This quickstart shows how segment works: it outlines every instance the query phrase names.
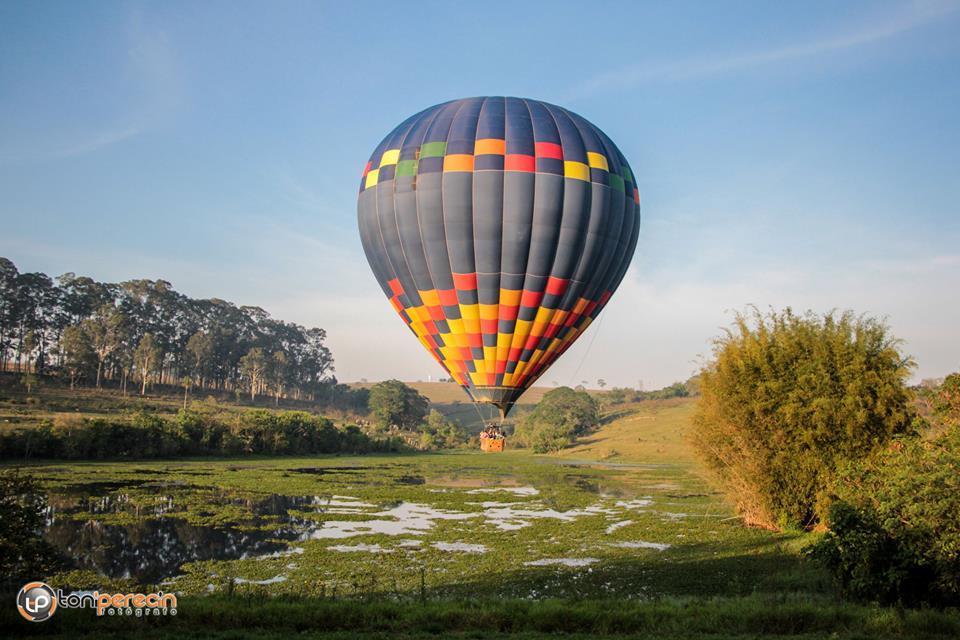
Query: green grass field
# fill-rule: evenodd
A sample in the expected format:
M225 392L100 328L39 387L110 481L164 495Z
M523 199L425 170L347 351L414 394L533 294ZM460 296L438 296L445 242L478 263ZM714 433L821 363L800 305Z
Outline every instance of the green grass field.
M695 406L695 401L687 398L655 400L613 406L605 414L601 428L595 433L581 439L577 444L556 454L561 458L602 460L628 462L662 463L686 465L696 473L696 461L688 439L690 422Z
M49 622L29 626L8 608L0 609L0 626L12 636L66 638L252 638L256 639L321 638L329 640L405 638L510 638L533 639L560 637L572 640L623 638L742 640L754 638L805 640L822 639L839 640L956 639L960 626L955 613L932 611L896 611L877 607L789 598L772 599L760 596L698 600L665 599L643 602L627 602L610 600L549 601L473 599L408 603L387 601L357 602L340 600L256 595L239 597L213 596L184 600L176 616L141 619L109 617L99 618L86 611L71 610L57 613Z
M957 612L908 612L840 603L824 573L800 554L812 534L770 532L746 527L703 478L686 439L694 401L683 399L636 403L611 408L601 429L559 455L537 456L519 449L493 455L470 451L389 456L211 459L28 464L50 494L48 539L73 558L73 566L47 578L53 586L123 590L145 587L176 591L182 599L177 618L141 620L96 619L90 611L65 611L48 624L30 626L9 608L0 611L0 625L22 633L42 631L66 637L274 637L322 633L326 637L493 637L509 633L531 638L562 630L576 637L621 636L731 638L761 637L844 638L956 637L960 630ZM7 397L3 406L16 406L21 417L50 412L54 407ZM111 399L91 393L81 408L107 413L120 409ZM174 412L175 398L145 400ZM433 398L450 400L443 388L430 390Z

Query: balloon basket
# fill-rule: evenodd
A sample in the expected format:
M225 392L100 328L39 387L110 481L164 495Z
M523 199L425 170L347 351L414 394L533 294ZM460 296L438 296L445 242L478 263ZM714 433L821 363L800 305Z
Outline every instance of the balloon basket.
M505 438L500 438L496 439L492 438L480 438L480 447L482 452L503 452L505 443Z

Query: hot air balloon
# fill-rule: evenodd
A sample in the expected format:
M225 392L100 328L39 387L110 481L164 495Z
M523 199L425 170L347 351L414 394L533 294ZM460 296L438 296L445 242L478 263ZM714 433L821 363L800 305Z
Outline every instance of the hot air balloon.
M563 108L535 100L507 97L478 97L447 102L425 109L401 123L377 146L363 170L358 201L358 224L367 261L392 306L426 349L475 402L494 404L504 417L516 401L581 334L599 314L623 278L635 250L639 229L639 195L633 173L620 151L602 131L582 117Z

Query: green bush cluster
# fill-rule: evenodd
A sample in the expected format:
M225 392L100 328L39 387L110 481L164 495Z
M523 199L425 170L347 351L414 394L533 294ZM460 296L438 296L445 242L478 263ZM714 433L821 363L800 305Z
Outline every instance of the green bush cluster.
M429 400L415 389L398 380L390 380L374 384L369 391L369 408L373 426L378 433L391 432L398 435L412 446L422 450L450 449L463 446L470 441L469 435L457 424L446 418L442 413L430 408Z
M414 430L422 424L429 411L429 400L411 387L398 380L389 380L375 384L370 388L368 400L370 415L376 427L383 431L391 429L406 430Z
M694 420L694 443L702 458L728 493L747 523L773 528L816 525L820 518L816 503L841 463L863 457L892 437L910 431L914 416L909 389L904 385L913 363L899 351L899 345L883 322L848 313L797 314L790 311L738 315L733 327L715 341L714 360L703 368L700 378L701 397Z
M686 397L697 394L698 390L696 378L692 378L686 382L676 382L661 389L646 391L629 388L614 387L610 390L599 395L600 400L606 405L613 405L650 400L660 400Z
M244 454L289 455L331 453L362 453L376 451L394 451L401 447L399 441L392 439L372 439L355 426L338 429L330 420L304 412L255 410L231 415L192 409L180 411L174 419L140 411L127 420L116 418L87 418L56 425L48 423L36 428L12 430L0 435L0 458L11 459L44 458L79 459L152 458L186 455L235 455Z
M52 546L41 536L45 522L46 500L37 480L15 469L0 470L0 588L18 587L28 580L35 579L47 575L60 566L60 559Z
M933 427L939 430L960 427L960 373L953 373L945 378L938 387L921 389L923 394L930 407L930 420Z
M832 502L828 517L829 530L810 552L830 569L842 591L850 597L887 603L949 605L960 605L960 426L953 427L933 440L916 436L902 439L862 461L845 465L832 484Z
M448 419L441 413L432 408L426 419L420 428L421 432L418 445L420 449L429 450L449 449L463 447L473 441L467 432L456 423Z
M573 390L567 387L560 387L547 393L532 412L526 415L519 421L515 435L519 441L539 453L544 453L559 450L572 444L576 438L587 433L598 426L600 421L599 407L595 399L585 392Z

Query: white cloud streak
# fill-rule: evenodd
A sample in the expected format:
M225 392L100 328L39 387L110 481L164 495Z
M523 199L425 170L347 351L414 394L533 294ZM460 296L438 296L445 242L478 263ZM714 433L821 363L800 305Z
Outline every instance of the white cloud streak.
M608 91L628 88L648 81L681 81L730 73L780 63L821 56L876 43L924 26L960 9L960 3L955 0L916 1L905 5L893 14L874 18L845 33L824 37L810 41L764 50L725 55L721 54L676 61L647 62L625 67L597 75L572 90L566 99L573 100Z
M85 154L123 141L139 135L145 130L139 126L132 126L111 130L97 132L83 138L69 145L50 152L52 157L70 157Z
M110 123L100 123L59 135L59 139L49 140L27 139L26 149L0 150L0 160L17 161L75 157L96 151L134 138L154 128L180 107L184 100L181 75L175 47L165 31L147 23L138 10L131 14L122 36L126 44L126 49L116 68L104 70L105 74L122 75L128 80L123 85L129 95L104 95L98 109ZM108 115L115 104L129 103L125 112L118 115Z

